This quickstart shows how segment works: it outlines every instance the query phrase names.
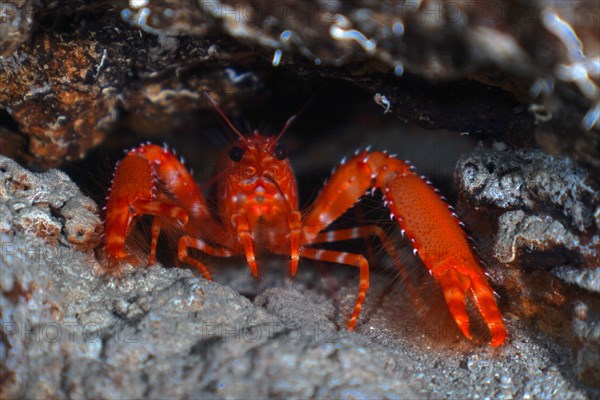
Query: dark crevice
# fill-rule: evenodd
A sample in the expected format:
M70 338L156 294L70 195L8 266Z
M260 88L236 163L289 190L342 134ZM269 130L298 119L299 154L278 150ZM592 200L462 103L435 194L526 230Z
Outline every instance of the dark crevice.
M30 156L27 151L29 144L29 137L21 133L19 126L15 119L4 109L0 109L0 154L10 157L21 163L27 163ZM5 172L5 170L0 170L0 171Z
M0 109L0 127L6 128L8 130L14 132L19 132L19 126L17 123L7 111L3 109Z
M63 362L62 367L60 373L60 384L59 382L60 389L63 394L64 398L69 398L69 387L68 383L69 371L70 362L68 358L66 358Z

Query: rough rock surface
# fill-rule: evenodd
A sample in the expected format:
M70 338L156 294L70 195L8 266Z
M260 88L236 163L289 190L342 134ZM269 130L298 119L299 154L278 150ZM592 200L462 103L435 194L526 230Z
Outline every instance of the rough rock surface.
M460 160L456 174L459 186L474 207L501 210L511 210L520 209L529 210L540 209L566 219L565 222L580 232L596 232L600 227L594 219L594 213L600 202L600 192L587 170L582 168L568 158L551 157L539 150L523 149L512 151L498 151L482 149L467 155Z
M5 109L18 131L27 136L25 155L38 165L53 166L65 161L81 159L90 148L102 142L106 134L115 129L120 115L124 112L139 123L137 129L147 132L160 131L162 126L172 126L172 114L207 107L202 91L208 91L227 107L232 97L237 102L243 100L259 86L258 78L252 73L243 74L243 68L238 69L227 68L231 55L219 47L225 42L230 50L242 52L242 46L218 39L209 42L198 39L180 39L139 35L138 31L119 21L118 15L113 12L94 20L76 19L64 22L71 27L68 31L46 30L35 35L28 46L15 51L10 57L0 58L0 108ZM193 65L203 72L193 75L177 71L177 77L172 76L182 63ZM152 118L152 123L142 121Z
M597 306L591 307L583 302L577 302L574 308L574 316L572 326L573 331L578 347L575 369L575 373L582 381L587 382L593 385L600 381L600 370L598 367L600 360L600 317ZM596 289L598 289L598 279L596 276Z
M584 264L596 269L600 264L600 227L594 215L600 204L600 191L597 183L586 170L579 167L567 158L552 157L538 150L499 151L480 149L461 158L457 166L456 175L459 188L470 205L477 210L503 213L498 220L499 228L495 245L495 258L504 263L517 262L521 265L529 265L528 254L535 252L546 254L546 263L539 256L532 260L539 266L546 265L557 266L565 263Z
M49 167L80 158L120 124L145 132L172 131L179 123L180 111L204 108L201 92L207 89L225 105L250 106L279 84L269 79L275 66L290 73L284 84L293 92L293 81L312 84L315 91L322 84L315 78L342 79L363 87L386 109L405 121L431 128L449 129L530 144L536 140L550 152L566 154L594 166L600 165L596 150L599 142L598 61L600 50L597 29L600 13L594 2L564 2L456 1L448 3L435 0L386 2L352 1L336 2L293 1L280 3L249 1L209 1L85 2L74 0L66 2L42 1L8 1L0 11L0 32L4 33L0 46L0 90L0 106L8 115L0 115L0 125L16 125L26 143L17 153L24 160Z
M587 172L568 159L549 156L538 150L497 151L480 148L460 158L456 171L458 186L465 200L476 210L497 216L497 226L492 245L484 252L503 264L500 277L501 285L512 298L511 306L518 314L540 317L538 327L555 332L570 342L577 353L576 372L579 378L590 384L598 382L597 361L600 357L599 317L597 311L600 307L598 295L600 288L600 235L598 221L595 215L600 203L598 184ZM545 319L542 315L555 312L555 317ZM566 327L565 319L572 319L573 323ZM574 291L569 285L581 288Z
M220 267L216 279L228 281L245 295L219 283L206 281L191 270L158 266L135 268L126 266L120 277L106 276L91 250L81 251L69 242L18 227L9 213L2 212L0 240L0 314L2 330L0 341L0 392L3 398L80 397L122 398L127 397L297 397L409 398L420 397L549 397L590 398L597 392L577 382L571 366L575 363L570 352L541 331L533 331L508 315L509 340L502 348L489 348L482 337L473 343L462 338L440 302L435 312L435 297L442 297L428 285L421 287L433 311L407 312L415 307L402 287L390 294L389 271L374 271L370 292L356 334L343 329L346 312L354 303L356 276L351 269L333 269L326 275L313 266L303 266L297 280L286 285L285 270L278 262L267 268L261 284L250 280L245 266ZM83 199L64 175L54 170L42 175L30 174L6 158L2 159L2 188L14 188L1 201L8 212L23 195L22 187L14 189L16 177L23 183L37 179L36 187L50 189L37 195L36 202L52 204L64 197ZM596 345L587 339L589 328L579 327L584 349ZM589 358L576 366L594 379ZM579 307L579 325L588 323L588 314ZM37 216L40 212L34 207L21 213ZM95 227L97 218L93 212L88 223ZM57 219L60 233L66 222Z
M520 266L535 264L538 268L543 266L542 259L538 253L531 257L531 261L527 260L529 254L534 252L543 253L550 265L560 265L572 260L576 256L571 254L579 249L579 240L572 234L559 222L547 215L526 215L523 210L505 212L499 219L498 239L495 246L496 258L503 263L514 263L518 260Z

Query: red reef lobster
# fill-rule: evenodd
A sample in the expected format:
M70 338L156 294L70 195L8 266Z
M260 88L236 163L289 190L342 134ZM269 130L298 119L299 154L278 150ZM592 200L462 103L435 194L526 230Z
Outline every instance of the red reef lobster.
M386 247L391 246L382 229L375 225L330 231L323 231L354 204L368 189L380 189L393 218L412 242L414 253L418 254L441 289L451 314L464 336L471 339L465 296L470 296L491 332L491 346L499 346L505 341L506 331L490 285L469 244L460 222L428 182L413 172L409 164L383 152L360 151L339 166L307 212L299 212L297 184L285 148L279 140L295 117L290 118L278 136L269 138L256 131L251 136L243 136L231 123L213 99L207 96L238 138L229 150L218 186L219 217L212 216L202 191L183 164L167 148L145 143L130 151L117 165L106 208L105 249L109 256L118 260L126 257L125 242L134 220L143 215L153 215L149 264L154 264L158 237L164 225L176 223L184 234L178 239L178 257L181 262L196 267L207 280L212 278L205 265L189 255L188 249L196 249L208 255L220 257L245 256L252 274L258 278L259 270L255 255L258 249L289 257L289 274L295 277L300 257L359 267L359 288L354 310L347 323L348 329L353 330L356 325L369 284L369 265L365 257L359 254L321 249L314 245L377 235Z

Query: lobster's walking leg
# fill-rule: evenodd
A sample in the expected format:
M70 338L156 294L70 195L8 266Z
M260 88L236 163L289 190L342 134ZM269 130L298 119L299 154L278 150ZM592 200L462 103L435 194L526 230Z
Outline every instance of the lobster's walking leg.
M124 250L125 238L131 221L138 215L144 215L165 216L175 219L182 227L188 222L188 216L186 212L179 207L168 204L155 201L137 200L131 204L123 207L127 207L128 211L107 218L106 248L111 256L118 258L123 258L127 256Z
M425 181L411 171L409 164L383 153L377 152L369 153L364 151L339 167L321 193L303 221L302 245L310 245L314 242L319 233L351 207L366 190L372 187L381 187L392 217L396 219L411 240L413 247L442 289L451 313L464 335L470 339L468 315L466 313L465 294L472 296L492 334L491 345L499 345L504 342L506 335L501 315L493 297L493 293L458 221L438 195Z
M154 265L156 258L156 250L160 233L162 228L163 218L165 216L175 220L182 229L187 223L189 218L187 212L179 207L171 205L167 203L156 201L149 202L145 204L138 204L140 201L133 203L133 207L138 215L143 215L145 214L154 216L151 228L151 244L148 265Z
M407 282L410 278L407 272L399 261L400 259L399 255L391 240L382 228L376 225L366 225L357 227L339 230L322 232L316 236L313 243L328 243L348 240L362 238L366 238L370 236L376 236L382 244L389 256L395 264L401 275L403 281Z
M232 218L232 223L236 230L238 237L239 241L242 245L246 259L252 274L257 279L259 275L258 267L254 251L253 240L250 231L249 224L246 217L240 214L235 214Z
M347 323L348 329L350 330L354 330L359 315L369 286L369 265L367 260L362 255L321 249L309 248L303 248L302 257L317 260L354 266L359 268L359 283L358 294L353 312Z
M160 218L155 217L152 222L151 231L151 239L150 254L149 258L148 265L153 265L156 260L156 251L158 240L162 227Z
M295 277L298 269L298 264L300 256L300 247L301 243L300 240L302 228L301 217L302 219L301 212L295 211L289 214L288 218L288 222L290 233L290 264L289 271L291 277Z
M317 235L312 243L328 243L362 238L366 238L370 236L376 236L382 244L390 257L395 261L399 259L399 256L392 242L382 228L376 225L366 225L345 229L322 232Z
M204 264L188 255L188 248L194 248L209 255L220 257L230 257L234 255L234 253L227 249L223 248L214 247L208 244L204 241L187 235L180 237L178 244L178 256L179 260L187 264L189 264L197 268L207 280L212 280L210 273Z

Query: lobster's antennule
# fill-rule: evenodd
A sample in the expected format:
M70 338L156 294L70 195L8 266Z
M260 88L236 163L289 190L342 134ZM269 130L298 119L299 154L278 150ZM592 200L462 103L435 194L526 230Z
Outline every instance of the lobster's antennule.
M211 103L215 109L219 114L221 117L238 137L239 137L242 142L247 143L247 139L246 138L233 124L228 118L224 112L214 98L207 92L203 92L204 94Z

